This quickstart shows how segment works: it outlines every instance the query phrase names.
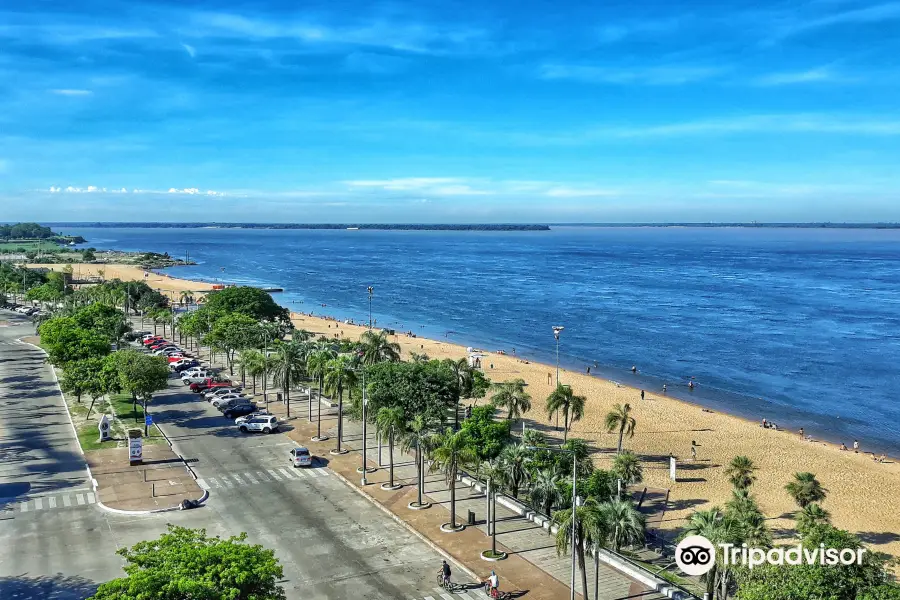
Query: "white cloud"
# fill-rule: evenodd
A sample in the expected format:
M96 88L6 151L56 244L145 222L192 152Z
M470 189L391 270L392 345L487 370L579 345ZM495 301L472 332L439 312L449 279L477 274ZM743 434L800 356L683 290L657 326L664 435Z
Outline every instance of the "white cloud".
M760 77L753 82L755 85L764 86L773 86L790 85L814 83L846 83L855 81L855 79L837 74L827 67L821 67L803 71L775 73Z
M545 196L562 198L601 197L615 196L622 193L616 190L597 188L560 187L554 187L544 192Z
M50 90L52 94L67 96L87 96L93 93L91 90L79 89L54 89Z
M119 188L110 188L90 185L85 187L73 186L68 186L64 188L56 186L52 186L48 189L50 193L96 193L103 194L107 193L118 194L125 194L129 193L127 188L123 187ZM170 188L166 191L133 188L131 194L178 194L197 195L214 196L218 197L225 196L225 192L221 192L213 190L201 190L198 188Z
M192 59L196 56L196 49L192 46L188 44L184 43L180 44L183 48Z
M634 67L630 68L563 64L545 64L540 69L539 74L541 78L549 80L570 80L593 83L620 85L678 85L711 79L724 73L726 69L719 67L676 66Z
M411 177L407 178L402 178L375 180L353 180L342 182L353 188L380 188L385 190L402 191L430 189L435 186L461 183L463 180L459 178L432 178Z

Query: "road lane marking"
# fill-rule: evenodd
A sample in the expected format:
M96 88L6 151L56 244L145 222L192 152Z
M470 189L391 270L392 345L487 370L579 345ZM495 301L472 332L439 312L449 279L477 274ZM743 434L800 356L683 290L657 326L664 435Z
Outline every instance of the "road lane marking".
M51 496L48 498L49 508L53 509L57 507L57 501L55 496Z
M277 481L281 481L282 478L273 470L267 470L268 474L274 479Z
M67 493L67 495L62 496L63 504L64 507L70 507L72 506L72 502L70 497Z
M253 475L252 473L246 473L242 476L250 480L250 482L254 484L258 484L259 483Z
M294 478L292 474L287 470L283 468L279 468L278 471L282 473L287 479L292 479Z
M236 474L233 473L229 476L231 476L231 478L235 480L235 482L239 485L243 485L244 483L242 479Z
M39 510L43 509L43 497L39 497L34 500L35 506L35 510Z
M259 471L255 473L257 473L257 477L263 482L270 482L271 480L264 471Z
M88 502L88 503L92 504L96 501L95 496L93 492L88 492L86 495Z
M28 501L21 503L21 512L28 512Z
M78 505L84 505L86 504L86 500L83 494L75 494L76 499Z
M455 600L452 596L445 592L440 588L434 588L434 591L444 600Z
M218 481L214 477L210 477L209 480L213 485L216 489L217 488L221 487Z
M208 490L211 488L210 487L203 478L198 478L197 481L198 485L202 488L200 489Z

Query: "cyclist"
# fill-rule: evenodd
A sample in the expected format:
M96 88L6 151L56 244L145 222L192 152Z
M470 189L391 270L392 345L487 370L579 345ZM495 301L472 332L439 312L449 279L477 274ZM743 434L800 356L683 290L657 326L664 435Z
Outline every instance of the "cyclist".
M442 564L440 573L442 578L442 582L445 588L450 586L450 582L451 574L451 570L446 560L442 560Z
M499 589L499 578L492 569L490 576L485 583L489 584L490 597L494 598L498 597Z

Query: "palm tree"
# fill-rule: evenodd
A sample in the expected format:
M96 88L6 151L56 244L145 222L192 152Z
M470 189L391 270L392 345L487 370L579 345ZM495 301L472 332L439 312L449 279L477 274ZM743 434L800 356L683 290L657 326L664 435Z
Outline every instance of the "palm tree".
M426 507L422 500L424 489L424 466L425 456L429 449L429 443L432 437L431 424L421 413L412 420L408 422L401 438L401 447L402 451L407 452L411 450L415 450L415 461L417 469L418 488L417 491L417 507Z
M380 362L396 362L400 360L400 348L399 344L389 341L385 332L375 332L367 329L360 338L360 343L362 354L362 360L365 365L371 365Z
M786 491L790 494L801 509L814 502L819 503L825 499L827 491L816 478L814 474L807 472L797 473L794 476L794 480L789 483L785 486Z
M343 390L346 388L350 389L357 384L357 375L352 363L351 359L347 356L342 355L328 361L326 365L326 371L324 377L324 385L330 396L338 398L338 428L336 453L343 453L341 446L343 430Z
M246 387L246 376L249 375L253 378L253 394L256 395L256 382L253 374L254 368L258 363L262 353L257 350L251 348L243 349L239 352L237 361L240 369L242 386Z
M616 477L622 481L623 486L632 485L643 481L643 475L642 466L636 454L630 451L623 451L614 458L612 471Z
M712 599L717 587L726 590L729 584L730 568L725 565L721 552L720 544L731 544L740 545L742 541L742 528L737 520L717 507L708 510L694 512L689 518L682 537L697 535L703 536L711 542L716 549L718 555L711 569L701 577L701 581L705 581L707 595Z
M466 357L454 360L449 358L443 361L452 371L457 385L456 394L454 401L454 428L459 429L459 403L461 398L470 396L474 380L474 368L470 366Z
M192 299L191 292L185 290L180 293L179 301L182 306L191 304Z
M633 546L643 542L646 530L645 516L638 511L631 499L612 499L602 504L602 513L604 522L609 533L609 539L614 549L618 554L623 546Z
M485 478L487 483L486 496L487 533L491 536L491 552L493 557L497 557L498 553L496 547L496 494L499 488L501 488L505 478L505 473L502 465L499 460L495 458L484 462L483 464L479 465L479 469Z
M553 518L553 522L558 526L555 539L557 554L562 555L567 554L572 545L572 539L573 533L575 538L575 551L582 582L583 598L588 598L587 585L587 577L584 556L585 548L587 544L597 545L609 535L604 518L601 505L593 498L588 498L582 506L557 511Z
M388 440L389 468L389 482L387 486L382 485L382 489L389 489L394 490L402 487L394 484L394 466L393 453L395 436L402 435L405 423L405 415L402 407L381 407L376 416L376 424L377 430L382 439L386 436Z
M516 498L528 475L527 466L532 460L531 451L524 445L520 443L504 447L499 456L499 461L502 466L504 474L504 480L512 496Z
M725 472L735 489L748 489L756 479L755 472L758 468L748 456L736 456L731 461Z
M810 503L804 507L797 517L796 521L797 529L801 534L805 535L817 525L826 524L830 523L830 513L826 510L816 503Z
M541 447L546 445L545 435L537 429L526 429L522 435L521 439L523 444L527 446Z
M287 418L290 418L290 389L305 376L305 362L302 357L301 347L297 342L290 342L279 342L274 348L274 353L271 357L271 369L274 379L279 382L285 395L287 410Z
M316 440L321 441L328 438L323 438L321 431L321 401L325 376L328 371L328 363L335 358L336 354L330 347L319 344L316 350L308 355L307 360L307 368L308 374L316 380L318 384L317 431ZM312 397L312 393L310 393L310 402Z
M564 415L564 440L567 439L567 435L570 425L570 417L572 422L579 420L583 417L586 398L583 396L576 396L570 386L558 385L547 399L546 406L548 417L558 410L562 410Z
M605 416L605 425L607 432L611 433L618 430L618 443L617 452L621 454L623 446L623 439L625 435L633 438L636 425L636 421L631 415L631 408L629 403L622 405L617 403L612 410Z
M457 475L460 467L466 464L474 463L477 459L477 453L472 445L471 439L466 431L454 431L449 427L441 434L435 434L431 442L433 450L431 452L432 460L431 471L442 471L445 475L451 498L450 505L451 520L450 527L453 531L462 530L462 526L457 525L456 518L456 496L455 492Z
M494 384L491 386L496 392L490 399L492 403L496 406L507 409L507 420L518 418L531 409L531 397L525 390L526 382L520 378L515 380Z
M550 468L538 471L533 481L529 495L532 505L535 509L540 510L547 516L552 516L552 509L554 505L562 502L562 494L559 485L562 481L561 477L553 472Z

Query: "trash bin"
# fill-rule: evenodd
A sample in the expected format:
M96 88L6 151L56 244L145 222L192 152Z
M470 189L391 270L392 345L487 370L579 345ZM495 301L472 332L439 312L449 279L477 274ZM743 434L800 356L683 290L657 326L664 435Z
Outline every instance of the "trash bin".
M476 524L475 516L475 512L472 510L468 510L468 525L473 526Z

